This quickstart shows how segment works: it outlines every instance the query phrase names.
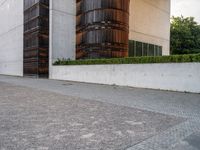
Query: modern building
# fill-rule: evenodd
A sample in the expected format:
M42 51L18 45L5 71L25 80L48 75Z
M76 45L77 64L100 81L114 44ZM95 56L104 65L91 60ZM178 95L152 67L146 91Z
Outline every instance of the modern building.
M0 0L0 74L15 75L22 76L24 75L40 77L47 77L51 72L52 63L58 59L81 59L104 58L136 56L148 56L169 55L170 31L170 0L16 0Z

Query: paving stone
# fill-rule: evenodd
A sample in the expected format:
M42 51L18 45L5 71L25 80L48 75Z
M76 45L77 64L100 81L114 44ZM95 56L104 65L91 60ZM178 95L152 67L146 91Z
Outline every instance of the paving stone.
M113 149L124 149L155 135L167 129L184 121L184 119L178 117L166 115L124 106L119 106L103 102L92 101L79 98L68 97L63 95L34 89L17 86L15 86L0 82L0 130L0 149L25 149L29 148L38 149L82 149L87 150L102 149L106 150Z
M64 127L69 126L75 126L76 128L70 128L68 133L73 135L74 131L82 129L81 125L86 126L90 129L85 134L84 130L78 134L74 134L75 137L79 137L77 142L77 138L70 138L69 142L65 145L70 146L65 149L83 149L87 146L87 149L113 149L144 150L199 150L198 144L200 127L200 94L195 94L165 91L142 89L124 87L100 85L52 80L22 78L5 76L0 76L0 88L3 83L4 87L0 91L0 99L4 99L6 101L1 101L0 107L4 109L0 109L0 116L6 112L3 110L14 110L12 111L7 111L8 114L12 116L10 120L17 120L16 118L24 115L26 116L31 115L30 120L35 120L30 124L42 124L34 127L38 130L39 126L46 133L35 132L32 137L28 137L32 140L33 145L37 144L33 137L41 138L46 134L48 135L47 142L49 137L49 136L55 140L67 140L55 132L51 131L54 129L57 130L61 129L65 133ZM5 93L6 86L8 86L9 92L13 97L17 97L19 93L15 91L21 88L26 91L30 88L32 92L25 92L25 95L21 94L23 98L18 98L16 103L8 102L11 97ZM63 107L66 107L66 101L73 101L79 104L70 105L65 115L54 115L59 112L64 112ZM4 118L3 122L8 123L7 129L16 129L20 128L17 124L9 123L9 119ZM106 122L102 123L95 128L93 128L88 124L92 122L96 125L98 117L103 119ZM74 122L70 120L67 120L68 124L63 119L67 116L78 118L81 116L80 122ZM40 121L45 119L50 115L49 119L54 121L52 128L51 125L51 121L49 126L45 126L50 122ZM53 143L50 148L62 149L63 145L58 146L58 143ZM50 146L40 144L38 149L46 149ZM97 117L88 119L87 116L92 114L99 116ZM18 108L22 108L20 112L30 112L23 114L19 114ZM39 96L34 94L36 90L41 92ZM137 116L140 120L135 121L132 116ZM16 149L15 145L10 145L9 149ZM103 141L102 143L94 144L99 139ZM32 107L23 107L24 104L34 106ZM144 126L144 123L148 123L152 129L147 126ZM75 148L73 145L74 141L78 143ZM89 109L86 106L94 107L95 109ZM143 126L144 131L137 127ZM25 98L27 102L19 101ZM27 141L22 139L22 143L26 143ZM64 124L65 126L60 127L59 124ZM19 133L23 135L27 137L25 133ZM5 133L3 133L0 137L4 137ZM43 95L44 90L48 93ZM152 116L157 116L157 120ZM121 121L124 125L119 125ZM158 122L162 122L159 127ZM12 137L13 133L7 138ZM34 108L38 108L39 110L34 110ZM49 98L47 101L44 97ZM72 106L73 110L69 111ZM130 128L133 126L138 128ZM88 139L92 139L89 143ZM14 89L11 88L14 84ZM63 99L57 97L63 97ZM104 114L103 116L98 114ZM136 135L141 131L139 135ZM50 113L52 111L55 113ZM105 133L105 128L107 129ZM84 148L80 146L85 146Z

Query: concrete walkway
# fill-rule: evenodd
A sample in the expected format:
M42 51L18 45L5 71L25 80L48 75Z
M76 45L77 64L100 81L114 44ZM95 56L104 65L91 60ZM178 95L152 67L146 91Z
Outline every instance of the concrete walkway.
M200 150L200 94L195 94L161 91L123 87L90 84L40 79L35 79L5 76L0 76L0 150L15 149L73 149L109 149L148 150Z

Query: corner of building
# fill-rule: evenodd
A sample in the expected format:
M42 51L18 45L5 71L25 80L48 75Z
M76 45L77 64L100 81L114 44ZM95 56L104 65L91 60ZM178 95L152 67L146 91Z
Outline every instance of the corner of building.
M129 32L129 39L131 40L138 41L155 45L162 46L162 54L165 55L169 55L170 53L170 0L131 0L130 7L130 19L129 26L130 24Z

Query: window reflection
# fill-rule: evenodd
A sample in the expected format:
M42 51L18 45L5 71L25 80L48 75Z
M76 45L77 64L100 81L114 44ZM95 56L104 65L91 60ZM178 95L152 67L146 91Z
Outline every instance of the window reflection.
M162 46L160 46L152 44L140 42L139 41L129 40L129 57L133 57L137 56L135 57L146 56L162 56Z

